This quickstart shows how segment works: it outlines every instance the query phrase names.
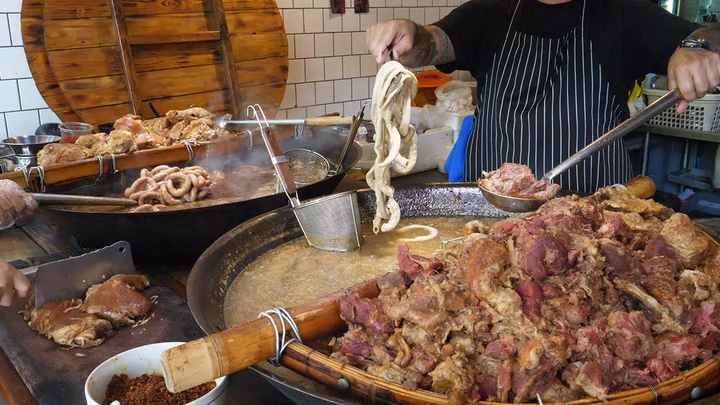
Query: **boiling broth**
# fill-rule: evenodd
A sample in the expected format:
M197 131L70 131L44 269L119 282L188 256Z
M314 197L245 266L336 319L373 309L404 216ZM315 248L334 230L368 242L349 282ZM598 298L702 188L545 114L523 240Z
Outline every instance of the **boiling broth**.
M263 254L239 274L228 290L224 305L224 317L227 328L254 320L260 312L277 307L289 308L372 279L397 269L397 247L405 242L401 240L427 234L427 230L413 229L399 232L402 227L413 224L432 226L440 233L429 241L407 242L412 254L430 256L440 249L442 241L462 236L464 223L476 218L460 217L419 217L402 219L395 231L373 235L371 224L363 224L364 243L359 250L345 253L323 251L310 247L304 238L296 239ZM489 225L492 220L483 220Z

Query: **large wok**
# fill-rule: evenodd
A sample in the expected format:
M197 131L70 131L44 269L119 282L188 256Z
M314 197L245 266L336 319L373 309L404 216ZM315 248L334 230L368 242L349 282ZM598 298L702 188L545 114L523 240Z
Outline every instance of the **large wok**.
M263 253L291 240L302 237L302 232L291 210L287 208L282 208L253 219L235 228L220 238L205 251L194 265L187 284L188 302L194 316L201 327L208 334L219 332L226 328L223 312L223 305L228 288L245 267ZM463 216L499 218L507 215L486 202L475 183L439 183L396 188L395 196L405 217L434 216ZM278 368L262 363L252 367L292 400L299 404L361 403L352 397L326 387L286 369ZM371 222L374 214L375 204L374 194L366 190L358 193L362 222Z
M264 213L288 205L287 196L283 193L242 201L230 201L222 204L148 213L112 212L112 207L85 207L81 210L62 206L47 207L47 211L53 221L66 233L75 237L83 248L101 248L123 239L131 244L135 262L139 264L192 264L216 239L243 222ZM119 173L98 182L91 181L88 185L77 183L53 188L53 192L98 196L119 196L140 175L138 170ZM314 131L313 137L308 140L286 139L280 142L283 149L304 148L317 151L333 162L338 156L346 139L329 129ZM310 185L300 188L298 194L303 200L332 193L344 176L345 172L359 161L363 152L359 145L353 144L346 158L342 172ZM225 166L229 158L247 164L269 164L270 160L264 145L257 145L250 150L245 150L230 156L212 157L208 159L196 159L191 163L178 161L177 165L201 165L210 169Z

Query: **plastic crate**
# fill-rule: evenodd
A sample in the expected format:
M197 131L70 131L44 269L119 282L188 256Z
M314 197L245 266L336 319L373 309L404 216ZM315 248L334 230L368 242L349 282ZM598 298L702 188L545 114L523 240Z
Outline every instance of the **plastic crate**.
M681 116L675 112L676 107L674 106L659 114L647 123L653 125L673 128L711 132L720 132L720 95L707 95L690 103L688 108ZM665 90L660 90L643 88L642 92L646 97L648 105L655 101L668 92Z

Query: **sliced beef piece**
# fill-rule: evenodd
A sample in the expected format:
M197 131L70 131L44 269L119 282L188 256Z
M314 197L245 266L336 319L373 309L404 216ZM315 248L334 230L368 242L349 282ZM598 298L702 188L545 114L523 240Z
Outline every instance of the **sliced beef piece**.
M605 374L599 362L593 361L582 363L575 366L577 370L574 375L564 375L565 378L572 387L574 386L580 388L588 395L599 399L605 401L609 390L608 384L605 380Z
M575 360L581 361L598 360L603 355L609 355L610 352L605 343L605 320L598 320L592 325L583 326L576 331L576 342L572 357Z
M551 362L542 362L536 368L529 370L522 369L516 364L513 371L512 382L512 390L515 395L514 400L515 403L525 403L535 398L537 393L543 392L551 386L559 367Z
M685 270L680 275L676 287L676 292L679 298L687 308L693 308L708 300L715 299L718 294L718 284L713 279L703 272L695 270Z
M107 338L114 334L111 322L92 314L85 313L80 310L81 300L64 300L45 303L39 310L29 306L23 314L31 329L53 340L60 345L83 348L98 346Z
M656 377L659 382L662 382L675 377L679 375L679 371L675 363L656 358L653 358L647 361L647 367L650 372Z
M139 292L150 286L149 279L145 275L133 274L122 274L113 276L102 284L91 286L87 291L85 300L81 307L82 311L110 320L114 326L117 326L134 323L134 319L148 314L152 308L152 304L150 300Z
M392 320L399 324L404 320L409 321L423 329L425 333L431 336L435 335L437 331L436 329L440 326L451 316L445 308L440 306L441 299L445 298L442 290L434 289L430 285L415 283L410 286L404 293L391 298L386 294L381 294L379 299L383 304L384 313Z
M618 377L619 377L617 381L619 383L620 389L626 390L627 389L643 388L657 383L658 381L648 368L630 367L626 367L623 371Z
M621 278L618 278L612 281L618 289L629 296L638 301L646 308L651 311L657 322L653 324L652 328L654 332L660 333L667 332L684 333L685 329L681 326L679 322L670 315L670 311L656 299L650 295L644 290L632 282Z
M340 309L343 319L356 325L364 325L382 335L388 335L394 331L395 327L392 321L388 318L387 314L383 311L382 302L378 299L361 298L357 294L353 294L340 299Z
M339 346L339 351L344 354L348 354L359 357L370 358L373 354L373 345L374 343L368 333L361 328L355 327L351 327L342 337L337 340L335 350Z
M396 271L385 274L377 279L377 284L379 289L382 290L388 289L392 287L399 286L405 286L409 284L410 280L405 272L401 271Z
M703 337L696 335L684 335L680 336L667 334L659 336L655 340L655 344L654 357L661 359L669 363L674 364L694 363L697 359L706 360L713 356L711 351L699 348L703 341Z
M484 354L489 357L499 360L507 360L513 357L516 352L516 341L513 335L509 333L503 333L498 339L488 343L485 349Z
M601 255L605 258L606 268L606 272L610 278L619 277L634 279L641 274L640 263L640 259L630 250L618 243L614 242L606 242L601 245L600 250Z
M504 245L489 239L481 239L474 242L470 249L466 267L464 270L464 282L469 288L478 298L483 299L498 288L497 278L501 271L504 270L508 262L507 248Z
M609 315L606 330L606 343L613 353L622 359L631 362L641 361L649 355L653 349L652 344L653 342L650 327L650 323L642 312L634 311L629 313L617 311Z
M644 218L655 217L664 220L668 218L673 214L672 210L652 200L641 199L636 197L629 191L613 187L608 187L598 190L592 198L595 199L603 210L641 214Z
M677 293L677 283L675 279L658 274L659 275L644 275L638 278L638 284L670 311L670 315L677 320L681 320L686 310L682 298Z
M668 245L673 249L675 254L682 265L687 269L694 269L704 260L714 254L716 250L714 243L708 237L697 228L687 215L680 213L675 213L666 221L660 235L664 237Z
M480 397L479 399L483 401L494 401L497 399L498 381L497 377L480 374L474 379L476 380L478 393Z
M542 234L533 239L528 243L521 247L525 255L524 266L525 272L536 280L542 282L548 275L560 275L565 273L570 267L568 261L568 252L564 245L556 238L547 234Z
M716 309L716 303L712 301L706 301L698 308L693 309L691 312L692 325L690 331L693 333L705 336L710 332L720 332L719 326L720 324L720 308Z
M400 268L411 280L423 279L437 273L438 270L442 269L443 263L442 261L436 258L428 258L417 255L411 255L407 245L402 245L398 247L397 259Z
M559 198L555 198L547 202L536 211L536 215L543 216L554 214L565 214L570 213L578 216L582 218L583 222L595 228L597 228L603 220L602 212L594 202L588 198L581 198L575 195Z
M435 392L451 395L454 394L463 396L468 394L474 383L474 374L471 366L466 356L460 353L453 354L453 356L446 358L437 365L434 370L428 373L432 380L432 387Z
M616 214L605 220L605 221L598 230L599 234L604 237L615 240L621 243L625 243L632 239L635 236L633 231L623 219L623 215Z
M429 345L422 346L418 345L413 348L411 352L412 356L409 368L414 370L424 375L435 369L438 363L438 356L434 354L434 348Z
M510 392L513 387L514 375L517 365L515 359L509 359L502 362L498 370L497 381L498 381L497 392L497 397L500 402L508 402Z
M516 282L515 289L522 299L523 305L523 312L534 322L539 322L542 316L541 307L541 302L543 299L542 291L535 282L528 280L521 279Z

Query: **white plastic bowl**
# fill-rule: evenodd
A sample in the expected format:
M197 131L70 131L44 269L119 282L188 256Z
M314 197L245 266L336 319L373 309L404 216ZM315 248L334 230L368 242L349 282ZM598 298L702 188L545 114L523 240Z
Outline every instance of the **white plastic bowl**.
M170 348L183 344L183 342L166 342L147 345L123 352L105 361L92 371L85 384L85 396L88 405L101 405L105 398L106 389L113 375L120 374L126 374L131 378L139 377L143 374L149 374L162 373L160 358L161 353ZM227 380L225 376L215 380L217 386L201 398L191 402L186 405L225 405L227 390Z

